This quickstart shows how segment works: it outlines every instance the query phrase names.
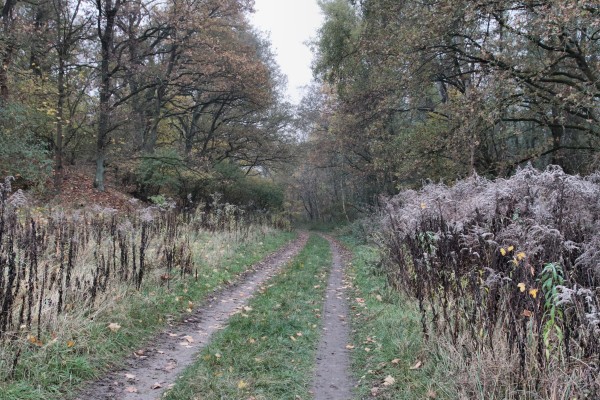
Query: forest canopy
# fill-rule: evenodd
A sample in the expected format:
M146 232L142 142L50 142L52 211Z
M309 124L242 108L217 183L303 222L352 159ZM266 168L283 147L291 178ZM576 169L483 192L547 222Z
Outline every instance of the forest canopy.
M322 0L321 5L326 20L313 44L317 55L313 70L321 83L304 105L320 112L314 115L310 139L314 143L316 166L333 165L347 190L345 200L337 196L338 204L347 201L349 192L353 192L350 203L371 203L377 193L393 194L403 188L420 186L424 180L451 182L474 173L489 177L509 176L528 162L541 169L553 163L569 173L587 173L597 168L600 133L600 8L596 1L474 1Z
M117 180L133 185L137 196L144 198L164 193L183 198L206 199L210 190L226 190L227 180L232 178L227 165L236 166L248 186L253 186L248 178L254 174L260 191L260 178L274 165L288 159L290 138L285 132L290 120L290 106L283 101L282 84L286 81L275 62L267 39L250 25L248 18L254 2L245 0L162 1L144 0L42 0L31 2L9 0L0 5L0 174L16 176L23 187L53 186L60 192L64 166L95 163L94 186L102 192L105 188L106 175L114 172Z

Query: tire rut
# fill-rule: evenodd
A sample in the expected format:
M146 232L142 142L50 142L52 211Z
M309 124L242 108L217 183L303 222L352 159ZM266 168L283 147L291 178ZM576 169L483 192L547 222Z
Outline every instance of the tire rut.
M344 282L344 259L348 259L348 252L338 243L330 237L324 236L329 241L332 254L332 267L328 282L323 311L323 330L317 353L316 365L312 391L316 400L346 400L352 398L352 388L354 384L350 372L350 356L347 347L349 336L349 309L346 299L346 288Z
M91 383L74 398L77 400L126 399L147 400L160 398L166 390L174 384L177 377L186 367L194 362L199 351L209 343L212 335L224 327L230 316L242 309L257 289L298 254L307 242L308 234L303 231L296 240L270 255L252 267L250 272L241 277L239 282L216 294L180 323L159 335L148 343L143 350L135 352L126 362L126 367L110 373L103 378Z

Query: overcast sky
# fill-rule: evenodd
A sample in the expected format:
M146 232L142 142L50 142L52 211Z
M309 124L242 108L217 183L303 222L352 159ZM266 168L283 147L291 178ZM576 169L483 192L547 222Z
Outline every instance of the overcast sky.
M291 101L297 104L302 96L301 87L309 84L312 80L312 73L310 67L312 59L312 55L306 42L315 37L316 33L322 22L322 16L316 0L255 0L255 7L256 13L250 16L251 21L259 30L270 33L272 47L282 71L288 78L288 94Z

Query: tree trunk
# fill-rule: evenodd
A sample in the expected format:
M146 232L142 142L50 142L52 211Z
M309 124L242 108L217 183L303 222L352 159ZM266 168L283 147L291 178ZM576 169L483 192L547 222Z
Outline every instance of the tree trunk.
M65 89L65 84L64 80L65 76L65 65L64 54L59 54L59 67L57 79L58 98L57 103L56 133L55 148L55 153L54 182L56 191L60 192L62 187L63 159L63 145L64 111Z
M98 150L96 157L96 170L94 183L94 187L101 191L105 190L104 180L105 166L105 151Z
M15 47L13 32L14 24L13 15L13 11L18 1L16 0L7 0L2 8L1 14L2 20L2 34L5 45L4 49L0 49L2 54L0 69L0 104L7 104L9 96L8 77L8 70L11 63Z
M114 29L116 16L121 4L121 0L116 0L113 7L113 0L97 1L98 19L98 34L101 44L101 56L100 77L99 100L98 131L96 151L96 170L94 182L94 187L101 191L105 191L104 178L106 154L106 149L109 141L110 127L111 107L110 103L111 97L111 81L110 62L113 50L112 47L114 36ZM101 24L103 13L105 17L105 23L103 30ZM103 6L104 4L104 14L102 11Z

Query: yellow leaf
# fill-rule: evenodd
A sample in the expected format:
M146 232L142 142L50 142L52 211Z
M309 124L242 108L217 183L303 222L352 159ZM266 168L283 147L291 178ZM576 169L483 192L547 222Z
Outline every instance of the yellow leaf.
M520 292L524 292L526 289L526 285L522 282L517 285L519 287L520 291Z
M36 337L32 335L28 335L27 339L30 343L35 344L37 342L37 338Z
M427 208L426 204L423 202L420 204L421 209L423 209Z
M529 290L529 294L535 299L537 297L538 289L533 288Z
M248 385L245 381L241 380L240 380L237 385L238 390L239 389L243 389L247 387Z
M512 252L514 250L514 246L510 245L512 246L510 246L507 248L508 252Z
M507 255L506 254L506 251L503 247L502 249L501 247L500 252L502 255L503 256Z
M383 385L385 386L389 386L394 384L395 382L395 378L394 378L390 375L388 375L384 380Z
M517 260L521 261L522 259L526 258L526 254L523 252L518 252L516 258L517 256Z
M76 343L72 340L68 340L66 344L68 348L70 348L74 346L75 344Z

